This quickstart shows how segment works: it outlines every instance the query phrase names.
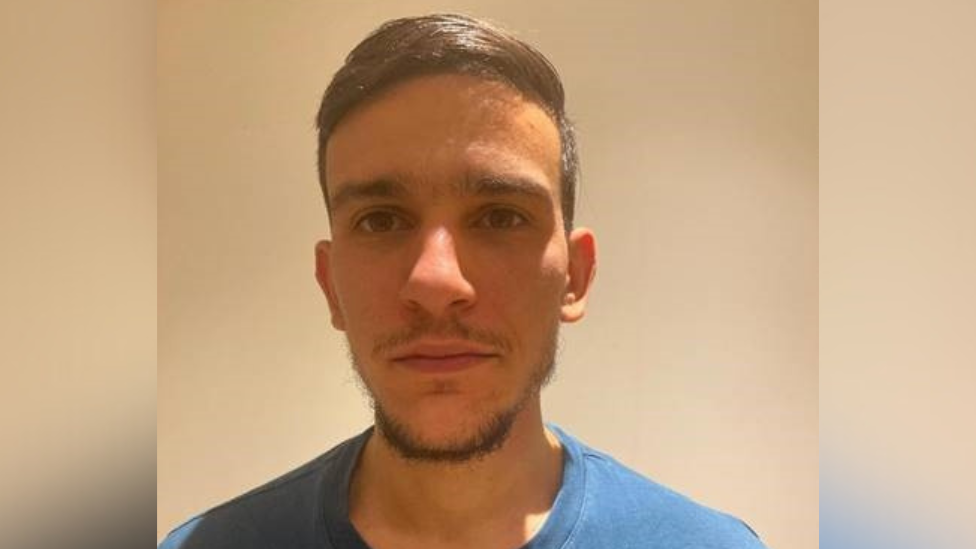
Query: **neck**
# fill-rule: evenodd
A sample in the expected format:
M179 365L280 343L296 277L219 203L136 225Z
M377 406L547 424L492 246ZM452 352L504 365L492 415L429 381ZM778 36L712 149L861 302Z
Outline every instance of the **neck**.
M491 539L500 545L519 546L529 539L545 520L561 484L562 472L562 450L557 438L544 427L537 397L519 413L504 444L490 455L463 463L421 462L404 460L375 429L363 450L350 487L350 518L360 533L373 547L383 547L385 539L398 541L397 546L406 547L402 540L413 539L419 545L433 547L441 544L472 547Z

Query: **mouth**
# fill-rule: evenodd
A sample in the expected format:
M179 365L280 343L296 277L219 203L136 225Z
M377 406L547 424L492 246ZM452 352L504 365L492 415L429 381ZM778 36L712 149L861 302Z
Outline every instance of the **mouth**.
M432 374L457 372L469 369L498 357L497 353L492 350L466 343L438 342L426 342L410 346L397 353L392 359L393 363L417 372Z

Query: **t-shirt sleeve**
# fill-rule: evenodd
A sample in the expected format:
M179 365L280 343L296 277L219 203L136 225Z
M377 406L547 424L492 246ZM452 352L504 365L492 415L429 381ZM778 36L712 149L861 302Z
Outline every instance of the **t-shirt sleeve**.
M193 532L199 524L201 518L197 517L181 525L168 534L159 545L157 549L190 549L191 546L187 543Z

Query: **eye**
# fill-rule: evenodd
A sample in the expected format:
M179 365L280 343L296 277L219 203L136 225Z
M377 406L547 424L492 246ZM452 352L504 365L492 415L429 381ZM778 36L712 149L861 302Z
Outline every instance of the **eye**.
M355 229L367 233L382 233L403 230L409 228L409 222L402 216L394 212L382 210L366 213L358 219L355 224Z
M475 222L476 227L496 230L516 228L527 223L528 219L522 214L515 210L508 208L495 207L487 210L480 215Z

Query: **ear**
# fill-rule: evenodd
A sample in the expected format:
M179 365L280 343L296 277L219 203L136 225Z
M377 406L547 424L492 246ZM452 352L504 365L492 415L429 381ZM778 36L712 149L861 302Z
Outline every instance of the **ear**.
M586 299L596 272L596 249L595 238L591 230L584 228L577 228L572 231L568 238L568 246L569 262L567 276L567 282L563 304L561 308L561 321L566 322L575 322L582 318L585 312Z
M338 330L345 330L345 321L338 302L332 278L332 274L330 262L331 252L331 242L327 240L322 240L317 243L315 247L315 255L316 269L315 273L316 279L328 302L331 315L331 324Z

